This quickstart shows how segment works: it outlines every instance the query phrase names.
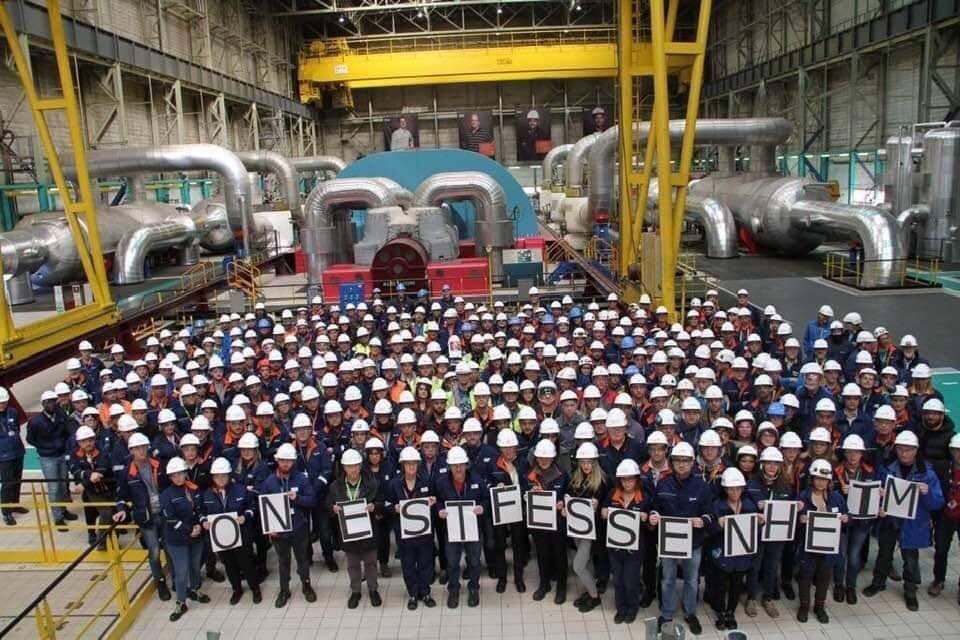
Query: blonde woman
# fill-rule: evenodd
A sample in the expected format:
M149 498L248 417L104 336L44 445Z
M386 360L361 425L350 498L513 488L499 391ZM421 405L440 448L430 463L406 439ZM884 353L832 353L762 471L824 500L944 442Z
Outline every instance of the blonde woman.
M599 453L597 447L592 443L588 442L580 445L575 454L576 467L573 471L566 492L566 496L590 499L595 512L606 498L607 482L598 462ZM593 610L601 603L591 561L595 541L579 538L575 540L576 551L573 562L573 570L584 592L573 602L582 613ZM605 554L605 546L597 544L597 550ZM597 539L601 539L598 533Z

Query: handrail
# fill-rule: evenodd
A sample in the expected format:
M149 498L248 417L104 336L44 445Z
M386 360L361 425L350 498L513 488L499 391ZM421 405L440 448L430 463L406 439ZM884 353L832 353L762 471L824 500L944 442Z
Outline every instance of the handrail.
M117 526L115 522L105 531L98 535L97 540L93 542L74 560L49 584L18 614L0 630L0 638L11 631L31 613L59 584L103 542L115 531Z

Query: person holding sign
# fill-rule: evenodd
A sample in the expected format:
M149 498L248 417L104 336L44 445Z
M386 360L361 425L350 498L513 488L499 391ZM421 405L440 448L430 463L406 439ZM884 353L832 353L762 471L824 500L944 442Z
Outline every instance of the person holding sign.
M928 589L930 595L936 597L942 592L946 576L948 554L954 538L960 530L960 434L954 434L949 443L949 451L952 458L947 471L946 482L943 486L945 490L945 505L940 520L935 523L935 533L934 578ZM960 594L957 601L960 602Z
M781 569L784 556L791 553L793 543L773 540L761 541L761 543L748 578L747 589L747 600L743 609L749 617L755 617L757 613L757 598L762 595L761 603L769 617L778 617L779 613L775 601L780 590L778 580L782 575ZM747 483L747 492L761 510L766 501L796 501L796 494L793 485L783 471L784 456L776 447L767 447L760 457L760 470ZM782 581L782 589L789 599L793 599L792 570Z
M554 599L555 604L562 604L566 597L567 568L565 527L558 522L555 530L533 529L533 524L528 520L528 526L531 530L534 547L537 551L537 560L539 576L539 584L532 597L536 601L542 600L551 589L551 581L556 580L557 588ZM534 465L523 480L523 488L526 495L528 515L536 509L543 510L530 504L532 497L528 492L532 490L551 492L558 498L564 495L569 477L556 465L557 451L553 441L541 439L533 449ZM553 507L562 515L563 509L563 502L559 500Z
M642 542L649 505L649 498L640 480L640 469L635 461L629 458L622 461L616 468L616 484L604 501L600 514L601 518L607 521L607 544L614 587L616 611L614 623L634 623L640 607L640 582L638 578L643 560ZM635 529L628 525L625 518L623 524L619 524L622 511L634 512L639 523ZM625 544L612 545L614 534L626 534Z
M429 480L419 472L421 455L414 447L408 446L400 451L398 458L401 474L390 479L385 490L384 510L392 510L397 514L394 524L404 581L408 595L407 609L415 610L421 600L429 608L437 605L430 592L430 586L434 578L433 537L431 522L431 509L437 500L431 493ZM419 508L409 507L415 503ZM425 516L421 511L425 505Z
M710 552L713 562L710 567L715 573L711 582L717 591L716 601L718 614L716 626L720 630L737 628L735 612L740 596L746 588L746 584L756 553L744 553L733 556L726 555L727 539L728 535L740 544L744 542L739 531L730 531L736 527L728 527L727 519L731 516L758 513L759 508L746 489L747 482L741 471L735 468L728 468L721 474L721 486L726 496L717 499L713 505L714 522L712 528L715 535ZM758 547L759 534L748 541L748 543Z
M575 456L577 465L572 475L565 496L588 499L593 504L588 523L583 523L583 528L592 529L595 539L599 539L596 519L594 513L605 498L607 490L605 474L601 471L598 461L599 453L594 443L583 443L577 450ZM601 605L596 581L592 568L592 551L595 541L587 538L574 538L576 551L573 561L573 569L584 592L573 602L583 614ZM568 524L584 517L583 516L567 512Z
M658 619L658 626L672 622L677 609L677 594L676 583L681 567L684 581L682 604L686 622L692 634L699 635L702 631L702 627L696 615L700 568L705 530L712 522L713 497L710 489L701 477L693 474L694 450L688 442L678 442L670 453L673 473L658 484L653 500L649 521L653 526L657 526L662 516L690 518L692 527L692 551L690 559L661 558L662 573L661 590L662 597L661 614Z
M261 496L273 494L286 494L289 500L291 512L289 530L267 534L277 552L280 590L275 601L275 608L284 608L290 597L289 585L291 577L291 554L296 558L297 572L301 580L303 595L308 602L316 602L316 595L310 583L310 542L309 525L311 514L315 506L315 497L312 484L307 473L296 470L297 452L293 444L283 443L275 452L276 470L264 480L260 488Z
M371 515L375 512L378 494L378 484L374 476L360 469L363 461L359 452L351 448L343 453L340 462L342 473L331 485L327 497L328 506L336 516L340 517L342 510L340 503L365 500L367 512ZM371 605L378 608L383 602L378 590L377 549L377 538L371 535L362 539L351 541L344 540L342 546L346 556L350 590L347 607L351 609L357 608L361 599L361 581L366 580Z
M799 500L803 502L804 508L799 518L800 524L798 532L797 556L799 591L799 608L796 619L800 622L807 622L810 606L811 587L815 586L813 611L816 618L822 624L829 623L829 617L825 609L825 603L831 578L835 567L840 562L840 553L814 552L806 548L806 529L811 520L810 512L840 513L840 522L845 525L848 521L846 501L840 493L832 489L833 469L826 459L816 459L809 466L810 486L799 494ZM841 532L837 532L838 539Z
M238 543L236 547L219 550L218 555L223 564L232 589L232 593L229 601L231 605L236 605L243 596L242 581L245 577L251 590L254 604L260 603L262 599L259 576L255 569L253 552L251 548L253 528L256 518L255 504L248 493L244 485L231 479L232 469L229 461L222 456L213 461L211 468L212 486L203 493L200 509L203 528L214 538L218 535L218 531L211 531L210 518L218 514L231 513L237 514L236 522L240 529L227 533L239 535L239 539L224 540L222 546L232 543Z
M210 601L210 597L200 591L202 557L204 548L200 518L199 502L196 485L187 480L187 465L183 458L174 457L167 464L166 471L170 484L160 495L160 504L164 521L164 538L166 549L172 563L176 596L175 610L170 614L170 621L177 621L188 609L186 602L188 598L197 602L206 603Z
M481 569L481 554L479 529L474 526L473 531L467 531L467 527L463 526L466 521L461 512L464 508L462 504L458 504L455 508L447 509L447 502L473 502L472 513L477 516L482 515L487 503L487 487L480 478L468 473L468 457L463 448L456 446L448 450L447 459L448 473L440 475L436 483L436 494L439 518L445 521L455 518L459 518L459 528L467 539L462 542L447 541L445 549L448 575L448 592L447 605L450 609L459 607L459 594L461 586L460 571L461 558L465 555L467 562L468 596L468 606L477 607L480 601L479 584ZM453 525L447 525L448 533L453 529ZM476 518L469 520L475 525Z
M509 536L513 560L513 571L515 588L518 593L524 593L526 589L523 574L524 569L529 557L529 546L528 533L522 517L522 505L518 499L516 504L504 505L504 509L508 506L515 506L519 513L519 519L510 523L494 524L494 567L497 579L496 591L503 594L506 590L507 578L506 547ZM526 460L519 457L517 434L512 429L506 428L497 432L496 443L500 453L496 460L491 476L490 485L497 490L506 487L519 487L521 480L527 473ZM491 512L495 517L501 505L491 497Z
M640 466L641 478L644 494L652 496L658 484L672 473L668 456L668 440L663 431L658 429L649 434L646 442L647 450L647 461ZM658 586L658 563L657 536L650 535L644 540L642 568L643 572L643 593L640 603L640 608L647 609L657 596Z
M858 576L862 568L862 550L869 536L874 523L874 517L856 518L850 513L850 519L845 527L841 541L840 553L841 558L834 571L834 580L833 597L836 602L856 604L858 600L856 586ZM859 435L851 434L842 441L843 462L835 467L834 476L837 489L849 502L851 482L859 482L874 481L875 472L872 466L863 461L865 446L863 440Z
M258 437L251 431L242 436L238 444L238 459L234 464L234 475L238 483L245 487L251 498L251 502L256 503L260 485L271 473L269 465L261 456L260 443ZM258 526L251 526L251 538L256 548L255 567L261 582L267 576L266 562L267 552L270 545L267 537Z
M872 583L862 591L865 596L871 597L884 590L891 566L895 548L899 544L903 561L903 584L906 608L911 611L917 611L919 607L916 592L921 580L919 561L919 549L931 546L931 512L942 509L945 501L940 483L932 467L918 457L919 439L912 431L904 430L897 435L895 442L896 461L878 470L878 479L885 482L884 498L879 517L878 551ZM895 517L887 513L892 501L906 502L911 499L910 491L918 491L915 518L911 519ZM916 484L905 491L903 496L898 496L887 481L891 477Z

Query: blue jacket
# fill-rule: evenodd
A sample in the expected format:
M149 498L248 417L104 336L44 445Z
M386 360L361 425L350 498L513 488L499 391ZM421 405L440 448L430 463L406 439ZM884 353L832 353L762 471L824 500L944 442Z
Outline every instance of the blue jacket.
M164 541L169 545L178 545L187 546L193 544L202 544L203 540L202 536L192 537L191 532L194 525L200 524L200 495L186 484L182 486L169 485L160 495L160 500L164 522Z
M709 544L711 556L723 572L748 571L752 566L756 555L749 555L730 557L725 556L723 552L723 546L722 527L719 519L724 516L734 515L726 497L720 497L714 501L712 511L712 520L709 531L710 540ZM759 509L756 503L749 494L744 493L742 497L740 514L758 513Z
M42 412L30 418L27 424L27 443L35 447L40 457L65 457L67 453L67 441L70 436L65 417L59 410L55 410L52 416Z
M821 325L815 320L810 320L806 327L803 340L803 353L809 357L813 355L814 342L818 339L823 339L829 341L831 332L829 321L825 325Z
M234 478L236 482L242 484L255 501L260 492L260 488L263 482L272 472L270 465L266 462L262 460L251 466L244 466L239 462L234 464Z
M282 478L276 473L267 476L260 487L260 494L266 494L287 493L291 488L296 487L298 491L297 499L291 503L292 511L292 531L278 534L282 538L286 538L307 528L309 524L311 511L317 505L312 483L307 473L293 468L287 478Z
M920 494L916 516L915 520L906 520L888 517L881 520L884 524L889 523L900 529L899 541L902 549L917 549L929 547L932 543L932 534L931 513L942 508L945 503L941 485L933 468L924 461L918 459L906 475L902 474L899 461L895 459L892 463L878 470L878 479L885 483L886 477L890 475L914 482L926 483L930 489L926 495Z
M482 443L477 446L463 445L470 461L470 466L471 472L478 475L483 479L485 483L490 483L498 456L498 452L496 448L487 444Z
M144 526L152 523L152 515L149 502L149 492L140 475L138 466L131 460L127 465L126 469L117 474L118 478L118 496L117 511L124 511L137 525ZM158 460L151 458L147 462L153 470L154 481L161 494L169 483L168 479Z
M651 512L657 512L660 516L683 517L688 518L699 517L704 520L705 528L693 528L693 547L698 548L702 546L706 530L712 523L713 495L709 487L701 477L692 474L683 480L679 479L676 474L670 474L658 484L654 493Z
M260 524L257 520L257 511L256 496L247 491L244 485L236 482L231 482L226 488L223 498L212 487L203 492L200 508L201 520L213 515L234 512L245 517L244 523L240 526L242 538L245 544L249 544L255 531L259 531Z
M426 498L432 495L430 483L425 474L418 473L412 493L407 491L403 477L399 475L391 478L382 490L383 496L383 510L387 513L395 513L395 509L401 501L416 498ZM393 526L397 541L402 545L409 541L401 539L400 526L400 517L392 518ZM425 534L419 537L429 537Z
M816 393L812 393L803 385L803 381L799 381L797 390L795 394L799 401L800 407L797 413L797 420L802 432L806 433L816 425L816 419L815 406L819 400L825 398L833 400L831 395L823 386L819 387Z
M454 486L452 476L447 472L438 477L435 489L437 500L437 510L443 509L447 501L472 500L479 506L483 506L485 510L488 509L489 495L486 483L478 476L468 471L462 491L458 492Z
M805 565L814 562L817 557L823 557L832 565L840 561L840 554L814 554L806 552L805 548L806 524L799 521L796 536L796 555L798 563ZM846 514L847 510L846 498L839 492L828 488L826 510L833 513ZM801 515L817 510L811 499L812 488L807 488L800 492L798 499L804 503L805 507L800 513Z
M610 478L615 478L617 466L625 459L630 458L639 464L645 457L645 451L642 445L637 441L628 435L625 440L624 444L620 449L616 449L611 446L599 447L599 462L604 473Z
M0 458L0 462L6 462L15 460L24 457L25 453L25 449L20 434L20 424L19 417L15 409L8 407L0 416Z
M109 457L107 453L101 451L95 447L91 455L87 456L79 447L70 457L68 464L69 472L75 482L83 485L85 494L106 497L110 500L114 499L116 483ZM102 477L100 481L96 483L91 482L90 477L93 472L99 472Z

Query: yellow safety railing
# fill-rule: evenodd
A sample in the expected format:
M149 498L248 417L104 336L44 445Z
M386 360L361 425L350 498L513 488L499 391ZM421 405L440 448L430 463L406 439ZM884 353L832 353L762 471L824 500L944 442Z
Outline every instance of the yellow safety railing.
M49 500L46 489L50 481L25 479L21 484L20 502L0 504L3 509L26 508L29 515L20 518L15 526L0 528L0 576L8 564L12 574L25 564L68 565L16 615L16 603L7 603L0 636L12 635L45 639L98 637L120 639L155 592L149 569L147 552L141 547L136 524L57 524L52 513L54 506L80 510L84 507L113 509L115 502L54 502ZM78 545L79 532L95 534L93 541L86 535ZM122 543L120 533L130 534Z
M227 272L228 284L232 287L241 290L246 294L251 305L257 300L260 287L260 269L254 265L252 261L242 260L233 260L227 264Z
M903 288L921 288L927 286L938 286L941 263L940 258L924 259L920 257L886 260L867 260L851 259L850 254L837 252L827 252L824 259L824 279L845 284L858 288L865 288L864 283L865 276L870 280L870 274L880 269L893 275L885 280Z
M618 262L618 249L617 245L597 236L591 236L585 248L584 254L589 260L597 262L613 270Z

